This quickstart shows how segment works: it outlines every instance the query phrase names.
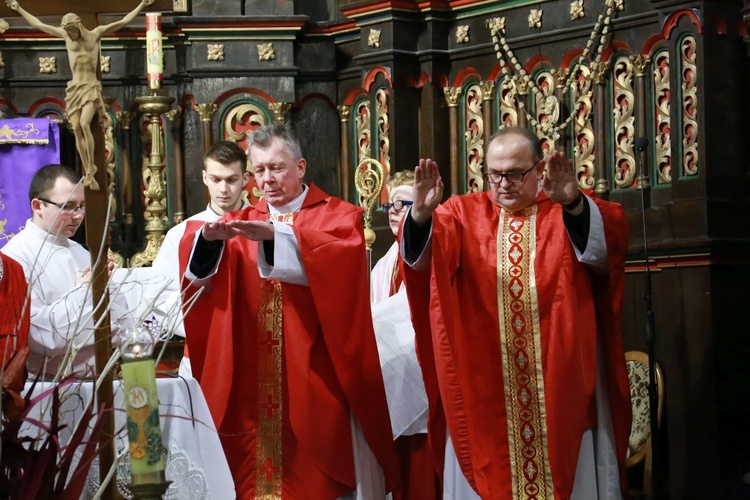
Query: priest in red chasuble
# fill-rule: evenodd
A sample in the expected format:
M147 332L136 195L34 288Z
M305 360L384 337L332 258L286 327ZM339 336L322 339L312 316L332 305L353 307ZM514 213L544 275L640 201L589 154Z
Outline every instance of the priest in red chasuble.
M7 255L0 253L0 368L4 367L15 353L27 344L30 316L30 309L27 283L23 268L20 264Z
M441 205L443 186L435 161L421 159L415 173L414 202L402 229L402 253L420 357L430 404L430 439L437 452L443 442L445 498L520 499L621 498L627 489L623 467L631 421L629 393L620 328L622 290L628 226L620 206L580 193L572 163L555 150L544 160L540 143L534 134L523 128L504 128L490 138L485 157L489 190L451 198Z
M388 411L371 318L361 209L302 182L307 165L291 129L281 124L270 124L252 133L248 151L263 199L254 206L225 215L221 220L189 228L181 243L180 259L188 264L184 282L196 278L188 292L203 284L205 288L185 320L186 337L193 375L199 380L224 446L239 498L328 499L383 499L398 473Z

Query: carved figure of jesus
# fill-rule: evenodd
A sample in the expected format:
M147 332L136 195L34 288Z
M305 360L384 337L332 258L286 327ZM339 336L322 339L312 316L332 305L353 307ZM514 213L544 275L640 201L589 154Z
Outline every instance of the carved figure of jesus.
M92 119L97 115L100 122L104 120L105 108L102 96L102 87L97 72L100 54L100 40L105 35L119 30L131 22L144 7L152 4L155 0L142 0L138 6L120 20L106 25L98 26L90 31L83 26L78 15L71 13L64 15L59 28L44 23L21 7L17 0L4 0L7 6L18 13L33 27L65 41L72 77L67 85L65 101L66 105L66 115L73 129L77 150L84 168L84 186L96 191L100 188L94 177L97 170L94 155L95 143L91 128Z

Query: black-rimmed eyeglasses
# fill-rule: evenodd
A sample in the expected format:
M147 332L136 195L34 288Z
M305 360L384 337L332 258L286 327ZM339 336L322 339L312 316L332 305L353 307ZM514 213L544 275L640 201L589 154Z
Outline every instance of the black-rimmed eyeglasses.
M388 212L392 207L395 212L400 212L404 207L413 205L413 201L401 200L397 200L392 203L387 203L383 204L381 208L383 212Z
M68 204L64 205L44 198L37 198L38 200L47 204L53 205L59 208L63 213L72 215L77 213L79 211L84 215L86 210L84 205L74 205Z
M507 179L511 183L519 183L523 182L525 175L532 171L533 169L537 167L538 163L535 163L534 165L525 171L521 172L499 172L493 171L485 172L483 175L488 182L492 184L498 184L502 182L503 178Z

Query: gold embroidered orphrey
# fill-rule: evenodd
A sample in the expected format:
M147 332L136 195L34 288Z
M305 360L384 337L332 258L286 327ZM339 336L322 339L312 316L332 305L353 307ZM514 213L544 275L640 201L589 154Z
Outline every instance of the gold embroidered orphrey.
M541 338L533 258L535 254L536 216L536 205L512 215L501 209L497 240L498 310L509 449L511 469L513 499L524 499L537 500L554 498L554 490L548 456L546 415L541 354Z
M282 413L283 390L282 383L283 322L282 317L282 290L281 283L275 280L262 280L262 285L258 317L258 413L256 467L256 498L265 500L278 499L282 497L282 428L283 424ZM270 214L270 220L293 225L293 213Z

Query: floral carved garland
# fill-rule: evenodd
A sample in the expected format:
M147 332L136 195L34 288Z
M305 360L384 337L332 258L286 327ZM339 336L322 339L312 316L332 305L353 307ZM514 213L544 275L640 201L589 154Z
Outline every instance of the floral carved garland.
M564 82L558 85L565 92L576 89L580 84L577 80L582 69L584 61L592 51L598 39L595 57L591 66L597 66L601 63L604 47L608 46L612 16L614 12L623 10L624 6L622 0L607 0L605 13L599 15L585 48L579 57L574 68L566 74ZM494 18L489 24L496 53L503 76L508 77L512 73L505 61L509 61L513 66L517 74L513 79L517 86L528 88L533 93L535 98L542 96L543 92L528 74L520 63L510 47L505 36L505 18ZM545 135L551 135L556 141L561 137L561 133L578 115L582 100L578 99L571 113L561 125L556 122L548 121L541 123L525 109L525 104L520 97L521 93L516 91L515 95L519 110L525 114L528 121L534 128L539 127ZM545 106L560 108L556 96L548 96L544 98Z

